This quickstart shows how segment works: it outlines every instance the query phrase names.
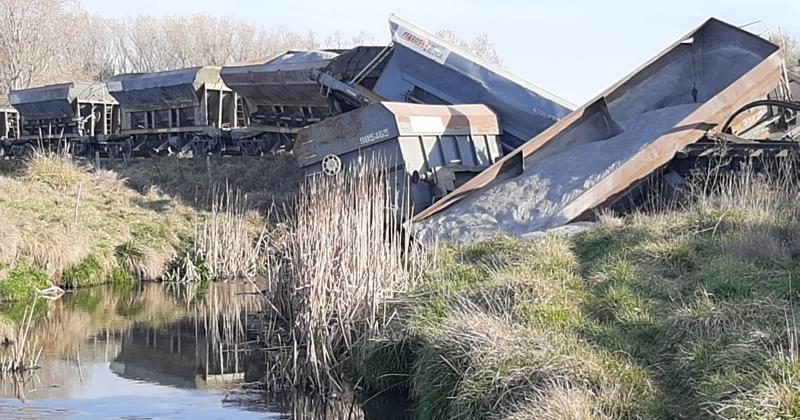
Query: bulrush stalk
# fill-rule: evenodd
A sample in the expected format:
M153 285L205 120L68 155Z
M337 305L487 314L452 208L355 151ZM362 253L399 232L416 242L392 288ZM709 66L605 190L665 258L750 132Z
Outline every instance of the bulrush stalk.
M278 362L283 368L278 374L298 388L309 387L324 391L340 389L343 366L355 344L369 338L382 328L388 317L380 308L382 303L414 283L420 272L423 261L422 253L412 246L408 234L399 227L409 214L408 198L400 196L391 185L395 179L378 163L363 163L338 176L309 178L302 187L295 204L296 216L289 222L288 231L270 238L274 251L267 260L269 288L267 296L273 317L285 324L283 334L271 338L284 343Z

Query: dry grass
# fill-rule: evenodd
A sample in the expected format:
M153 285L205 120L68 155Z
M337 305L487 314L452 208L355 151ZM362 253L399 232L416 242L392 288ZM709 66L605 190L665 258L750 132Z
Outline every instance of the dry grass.
M196 228L194 242L195 254L203 257L207 267L215 278L233 279L238 278L253 278L263 270L266 247L266 227L259 215L249 210L246 199L238 192L228 189L213 200L209 213Z
M603 389L597 391L578 386L573 383L562 381L555 381L540 388L538 386L535 395L521 403L522 408L502 419L507 420L524 420L531 419L554 420L610 420L614 418L603 412L599 395L613 395L613 392Z
M421 258L405 233L398 230L406 210L407 199L392 195L387 174L371 165L363 165L344 175L333 178L313 178L303 185L294 207L297 211L280 235L270 239L274 252L267 261L269 287L268 300L278 327L285 329L279 336L283 347L281 377L299 388L315 388L322 391L341 390L343 363L349 356L354 345L368 339L381 330L389 315L383 312L381 304L413 284L420 271Z
M218 188L219 185L227 185L229 189L241 192L253 208L267 215L273 207L280 208L293 201L303 179L303 173L291 156L264 156L262 157L225 157L218 159L203 159L168 157L163 158L135 159L126 164L112 161L105 162L104 166L109 170L128 180L128 184L134 189L142 193L154 188L202 210L210 210L215 201L208 199L208 193Z
M0 212L5 222L1 229L5 239L0 247L0 265L12 266L25 262L45 268L57 284L74 287L106 281L108 275L115 267L123 267L144 277L157 278L163 271L163 266L173 258L181 236L189 233L195 212L164 196L142 195L125 186L124 181L107 171L96 171L77 165L64 156L40 153L33 156L16 170L0 177ZM149 208L150 203L164 200L170 203L169 211L159 211Z
M582 389L593 396L582 401L587 405L578 406L579 401L573 401L570 410L580 413L600 413L601 417L626 418L643 417L656 392L642 371L622 358L591 347L572 334L541 328L530 328L473 310L469 313L454 313L428 336L423 337L425 344L420 351L412 386L425 418L458 418L463 419L498 418L506 414L512 415L520 411L516 407L531 405L539 409L556 411L564 409L564 395L552 385L562 383L561 391Z

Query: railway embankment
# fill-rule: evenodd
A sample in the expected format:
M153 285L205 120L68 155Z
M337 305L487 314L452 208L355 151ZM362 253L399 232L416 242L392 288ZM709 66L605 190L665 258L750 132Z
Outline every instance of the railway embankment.
M0 176L0 298L12 312L20 312L16 306L29 304L33 297L41 292L83 287L106 283L129 282L145 279L199 280L256 274L263 266L263 254L258 239L265 225L261 213L251 210L246 197L213 173L230 168L212 168L201 161L177 170L183 162L164 163L161 172L131 164L126 173L117 168L105 169L75 162L60 155L38 154L25 161L5 161ZM181 178L186 193L193 187L195 200L184 199L176 189ZM127 176L137 177L132 182Z

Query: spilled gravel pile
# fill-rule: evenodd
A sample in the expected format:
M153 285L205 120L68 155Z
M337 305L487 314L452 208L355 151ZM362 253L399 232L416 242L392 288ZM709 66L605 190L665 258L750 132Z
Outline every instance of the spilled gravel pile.
M699 102L672 106L645 112L620 123L624 130L621 134L607 139L585 143L548 156L534 153L525 160L525 173L510 179L496 181L477 194L473 194L444 211L416 224L414 229L416 237L424 241L456 241L464 243L473 243L501 234L520 237L535 232L555 228L569 222L554 217L563 209L699 107ZM569 138L560 138L560 142L571 142Z

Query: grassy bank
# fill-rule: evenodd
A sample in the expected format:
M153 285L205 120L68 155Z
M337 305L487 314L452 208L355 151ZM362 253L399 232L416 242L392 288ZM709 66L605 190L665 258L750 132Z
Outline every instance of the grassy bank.
M142 193L154 187L186 203L209 211L213 203L208 194L222 184L232 190L238 191L245 196L252 207L266 214L274 206L281 208L292 200L299 188L304 173L297 165L292 156L277 155L256 157L228 157L217 159L184 159L172 157L154 157L146 159L137 159L126 163L118 161L108 161L102 162L103 167L120 174L131 188Z
M399 314L382 336L368 341L352 361L354 375L371 393L394 386L408 386L417 403L418 414L422 419L543 418L549 419L646 418L794 418L800 416L800 370L797 323L800 264L800 216L797 191L787 179L764 180L741 177L716 179L716 189L685 206L619 218L604 216L596 227L571 239L551 236L531 243L502 238L470 247L449 247L439 251L435 268L399 303L387 304Z
M31 296L52 284L65 288L75 288L110 282L127 283L136 279L159 279L167 274L177 280L207 279L252 274L263 265L260 235L264 225L260 215L249 211L243 199L228 189L212 188L205 208L189 205L162 192L155 174L147 188L133 189L129 181L113 171L85 166L58 155L37 155L24 162L5 162L0 180L0 265L0 301L30 302ZM225 178L216 178L217 185L225 183Z

